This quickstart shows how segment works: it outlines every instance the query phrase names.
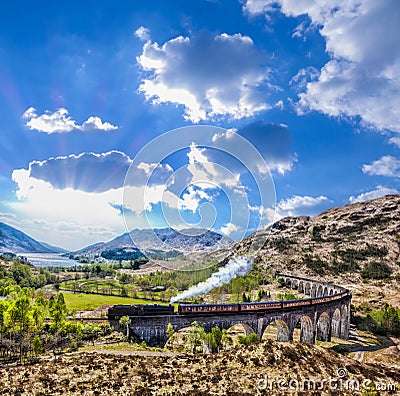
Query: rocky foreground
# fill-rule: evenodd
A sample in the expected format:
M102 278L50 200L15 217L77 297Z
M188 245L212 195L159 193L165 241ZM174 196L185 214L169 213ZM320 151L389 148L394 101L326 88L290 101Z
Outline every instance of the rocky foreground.
M35 364L22 366L4 366L0 368L0 395L188 395L281 395L285 394L304 395L348 395L385 394L362 388L396 387L400 391L400 373L385 366L373 364L366 365L320 347L297 343L280 343L273 341L267 341L260 344L211 355L187 355L189 354L151 356L104 354L98 352L63 355L54 360L49 358Z

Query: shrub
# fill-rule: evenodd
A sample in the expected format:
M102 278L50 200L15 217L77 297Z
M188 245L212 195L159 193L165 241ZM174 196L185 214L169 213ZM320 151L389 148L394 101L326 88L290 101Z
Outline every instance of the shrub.
M392 271L388 265L386 263L382 262L368 262L370 263L366 263L362 271L361 270L361 275L363 279L386 279L390 278Z

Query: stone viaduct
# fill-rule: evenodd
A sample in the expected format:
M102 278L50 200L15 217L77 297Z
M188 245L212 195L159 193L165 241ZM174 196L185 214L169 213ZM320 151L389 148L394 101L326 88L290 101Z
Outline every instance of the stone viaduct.
M242 324L247 335L253 332L261 339L268 326L274 323L277 327L277 341L292 341L295 328L300 326L300 341L308 343L314 343L316 339L323 341L330 341L332 337L347 339L349 335L351 295L348 290L336 285L287 275L277 274L276 278L282 278L287 286L310 297L309 298L288 302L282 301L281 307L262 311L225 313L219 314L183 314L148 316L131 316L130 333L145 341L149 345L164 345L167 340L166 331L168 323L171 323L176 331L190 326L193 321L201 322L208 333L212 327L218 326L222 329L228 329L237 324Z

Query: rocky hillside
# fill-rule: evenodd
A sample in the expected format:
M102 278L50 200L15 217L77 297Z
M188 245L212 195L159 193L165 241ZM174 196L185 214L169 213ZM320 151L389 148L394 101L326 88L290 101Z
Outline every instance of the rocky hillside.
M162 229L155 229L154 231L146 229L135 229L130 232L117 237L109 242L96 244L80 250L74 254L87 255L100 255L103 251L112 250L123 249L127 250L137 248L144 253L167 252L173 250L182 253L188 253L211 250L225 247L232 242L230 239L215 232L206 230L196 229L181 230L180 232L170 228L164 228ZM132 239L136 242L134 246Z
M378 280L396 276L400 271L400 195L389 195L382 198L349 205L343 207L330 209L314 217L305 216L281 219L266 230L257 232L235 244L231 253L247 253L251 244L261 247L255 255L262 266L270 266L279 271L284 271L303 276L317 276L333 280L340 278L355 281L366 279Z
M55 252L54 248L49 245L45 245L28 236L28 235L23 232L12 227L4 223L0 222L0 252L23 253L51 253Z
M358 395L377 394L373 389L377 387L391 386L399 388L400 374L395 368L374 364L364 365L346 357L317 346L308 345L301 343L277 343L269 340L260 344L228 351L213 355L191 355L187 354L169 355L158 353L126 356L122 354L78 353L61 356L57 359L49 358L40 363L22 366L6 365L0 368L0 394L5 395L135 395L139 396L154 395L228 395L232 396L259 395ZM363 383L371 389L362 389ZM353 389L358 382L359 391ZM290 379L292 387L289 391L288 384Z

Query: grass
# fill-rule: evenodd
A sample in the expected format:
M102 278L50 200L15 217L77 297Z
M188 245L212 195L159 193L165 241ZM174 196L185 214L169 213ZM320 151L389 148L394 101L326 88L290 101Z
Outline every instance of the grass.
M63 293L66 304L68 310L72 311L89 310L93 310L105 304L115 305L118 304L155 304L168 305L168 303L162 303L164 302L146 300L129 298L125 297L110 296L90 294L76 294L68 292Z
M133 352L142 351L165 352L171 352L168 350L163 348L157 347L150 347L144 344L132 343L122 341L115 344L89 345L80 348L79 351L83 352L100 351L129 351Z

